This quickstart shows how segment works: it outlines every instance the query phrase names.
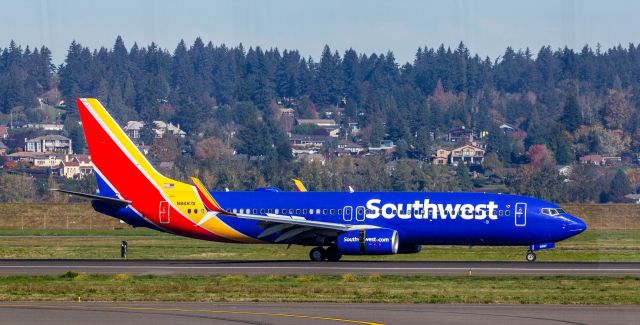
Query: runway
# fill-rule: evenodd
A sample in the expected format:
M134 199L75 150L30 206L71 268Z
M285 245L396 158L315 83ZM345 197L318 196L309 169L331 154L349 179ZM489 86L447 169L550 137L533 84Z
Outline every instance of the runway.
M640 316L640 308L633 306L585 306L563 305L465 305L381 304L317 304L301 303L295 304L273 303L123 303L19 302L14 303L0 303L0 312L3 322L11 324L33 324L46 323L51 325L60 324L124 324L157 325L183 323L196 324L370 324L515 324L525 325L546 324L633 324Z
M610 263L546 262L528 263L524 262L445 262L405 261L351 261L329 262L291 261L226 261L204 260L0 260L0 275L56 275L70 271L103 274L125 273L137 275L153 274L158 275L186 274L195 275L218 274L238 274L257 275L280 274L305 274L332 275L349 273L360 274L431 275L514 275L569 275L640 276L640 262Z

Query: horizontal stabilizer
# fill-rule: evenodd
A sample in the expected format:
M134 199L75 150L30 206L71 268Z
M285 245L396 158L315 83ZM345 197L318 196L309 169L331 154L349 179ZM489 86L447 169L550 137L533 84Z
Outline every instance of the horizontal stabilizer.
M49 190L54 191L72 195L81 197L93 200L95 200L119 204L128 205L132 202L131 201L108 197L103 196L84 193L65 190L59 189L51 189Z

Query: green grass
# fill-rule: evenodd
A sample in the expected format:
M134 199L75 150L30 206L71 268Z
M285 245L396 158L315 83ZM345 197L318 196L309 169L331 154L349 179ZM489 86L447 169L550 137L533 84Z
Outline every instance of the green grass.
M79 299L85 301L200 301L322 302L429 303L501 303L526 304L640 304L640 278L634 277L508 276L487 277L459 276L422 276L360 275L347 274L339 276L281 275L257 276L235 275L187 276L132 276L124 274L109 275L90 275L70 272L62 276L18 276L0 277L0 301L75 301Z
M73 230L0 230L0 258L51 258L114 259L119 258L121 240L127 240L129 244L129 258L136 259L214 259L237 260L307 260L309 247L293 246L287 250L286 245L253 245L216 243L180 237L145 229L122 229L93 231ZM557 248L539 252L538 261L640 261L640 230L591 230L557 244ZM385 256L345 256L343 260L382 260L483 261L522 261L526 247L503 247L423 246L422 252L415 254L408 254ZM87 237L75 237L89 234Z

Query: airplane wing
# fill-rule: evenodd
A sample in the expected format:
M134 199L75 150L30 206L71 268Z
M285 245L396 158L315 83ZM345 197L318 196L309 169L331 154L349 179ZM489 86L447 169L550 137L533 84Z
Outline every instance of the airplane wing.
M298 216L289 216L273 214L260 215L246 214L241 214L235 213L233 217L243 219L260 221L260 226L264 229L262 233L258 235L258 239L263 238L269 235L280 232L280 236L275 239L276 243L287 241L291 242L315 236L331 237L347 231L380 228L372 225L356 225L328 222L311 220Z

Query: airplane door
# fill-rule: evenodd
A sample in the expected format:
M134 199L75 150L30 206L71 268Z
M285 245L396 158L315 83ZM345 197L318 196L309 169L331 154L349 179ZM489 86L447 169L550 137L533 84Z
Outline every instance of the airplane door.
M159 217L160 223L168 223L170 222L170 218L169 211L170 211L169 207L169 203L166 201L162 201L160 202L159 211Z
M365 208L362 206L358 206L356 209L356 221L364 221L365 219Z
M518 226L525 226L526 224L526 203L516 203L515 206L515 214L514 212L515 218L515 225Z
M346 221L350 221L352 220L353 208L350 206L345 206L343 210L343 220Z

